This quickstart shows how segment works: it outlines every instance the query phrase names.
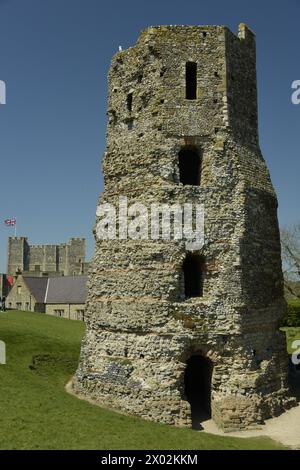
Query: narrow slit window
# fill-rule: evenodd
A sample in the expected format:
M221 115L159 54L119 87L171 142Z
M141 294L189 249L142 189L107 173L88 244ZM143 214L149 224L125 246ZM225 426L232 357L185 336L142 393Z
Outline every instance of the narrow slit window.
M188 298L203 297L204 273L204 265L205 267L204 259L200 255L194 254L188 254L185 260L183 265L184 283L184 289L185 297Z
M197 63L193 62L187 62L186 65L186 99L189 100L193 100L197 99Z
M132 110L133 97L133 93L129 93L127 96L127 108L130 113Z
M134 125L134 120L132 119L130 119L127 123L128 130L132 130Z
M190 185L199 186L201 182L201 170L202 160L200 155L197 149L192 147L184 147L179 153L178 157L179 161L179 172L180 182L184 185Z

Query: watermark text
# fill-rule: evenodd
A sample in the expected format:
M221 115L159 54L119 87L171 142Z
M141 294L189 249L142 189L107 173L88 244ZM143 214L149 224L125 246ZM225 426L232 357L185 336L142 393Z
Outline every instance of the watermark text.
M294 90L296 90L292 93L291 100L294 105L299 105L300 103L300 80L295 80L292 84L292 89Z
M300 340L294 340L292 344L292 349L295 350L296 350L292 355L292 363L297 366L298 365L300 364Z
M123 240L184 240L187 250L192 251L200 250L204 244L204 206L201 204L188 203L171 205L158 203L152 203L146 206L138 201L129 206L128 201L126 196L120 196L119 201L117 206L109 203L104 203L99 205L96 212L97 217L96 234L98 240L112 240L116 239Z
M4 81L0 80L0 106L2 103L2 105L6 104L6 85Z
M0 364L6 364L6 346L5 342L0 340Z

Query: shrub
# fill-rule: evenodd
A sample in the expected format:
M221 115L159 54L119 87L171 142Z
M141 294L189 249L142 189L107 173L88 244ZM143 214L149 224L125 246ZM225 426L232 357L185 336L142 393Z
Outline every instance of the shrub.
M293 302L289 302L287 312L283 320L283 326L294 327L300 327L300 302L298 303Z

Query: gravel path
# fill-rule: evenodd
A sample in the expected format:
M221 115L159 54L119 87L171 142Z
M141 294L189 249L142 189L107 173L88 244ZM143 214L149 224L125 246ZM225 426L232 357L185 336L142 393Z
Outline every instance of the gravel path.
M296 449L300 449L300 403L298 406L289 410L278 417L266 421L265 425L262 425L260 429L230 433L225 433L219 430L213 421L209 420L201 423L204 432L220 435L246 438L251 437L267 436L284 445Z

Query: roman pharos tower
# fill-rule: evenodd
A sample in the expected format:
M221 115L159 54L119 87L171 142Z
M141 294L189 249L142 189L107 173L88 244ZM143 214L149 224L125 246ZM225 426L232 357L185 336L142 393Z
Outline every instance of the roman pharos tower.
M276 198L265 162L261 154L258 138L255 36L246 25L240 24L238 37L224 26L171 26L151 27L142 32L135 46L117 53L113 58L109 74L109 93L107 143L103 164L105 189L98 203L118 204L120 196L127 196L128 205L138 201L144 205L198 203L205 207L205 244L200 251L189 251L184 240L118 239L97 240L90 274L86 318L86 334L82 344L80 363L72 384L76 392L103 405L158 422L189 426L210 416L226 431L250 427L278 414L294 403L287 386L287 358L284 338L278 328L285 309Z

